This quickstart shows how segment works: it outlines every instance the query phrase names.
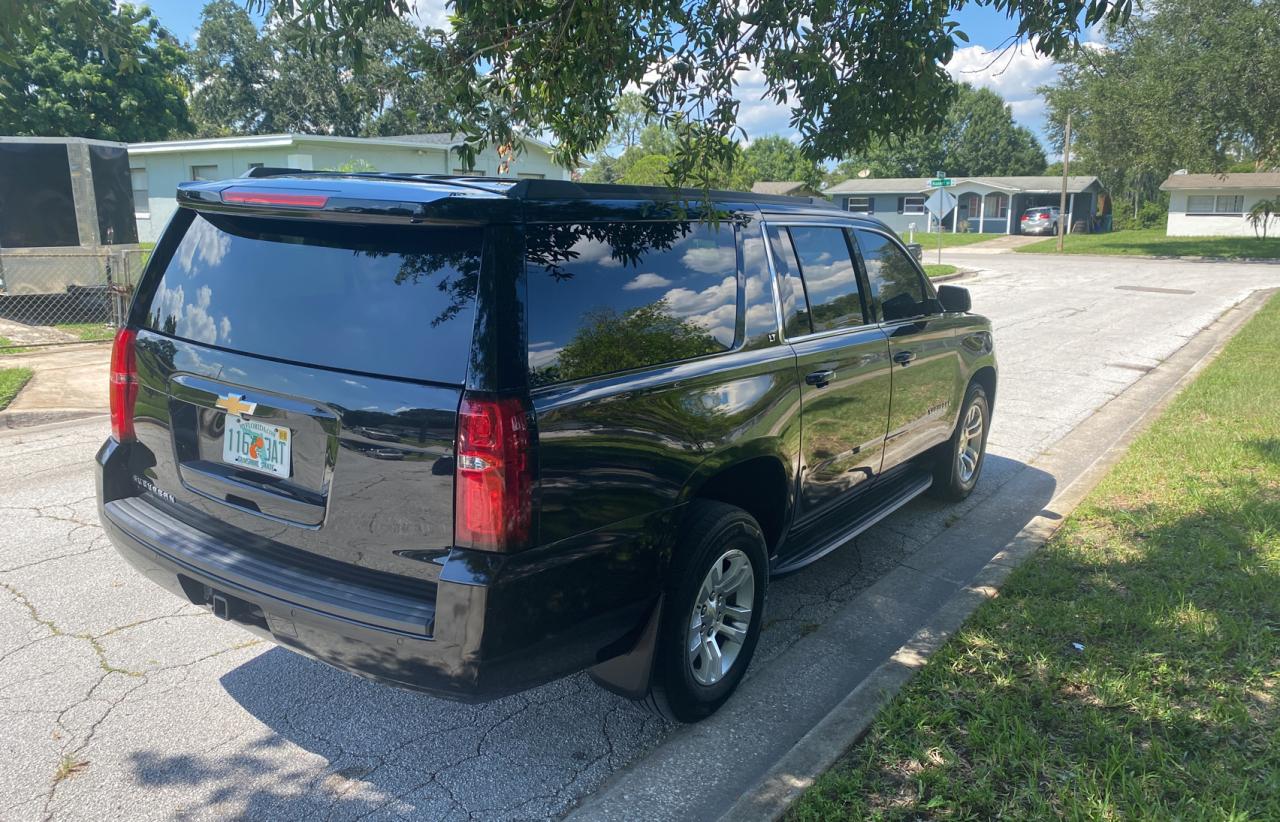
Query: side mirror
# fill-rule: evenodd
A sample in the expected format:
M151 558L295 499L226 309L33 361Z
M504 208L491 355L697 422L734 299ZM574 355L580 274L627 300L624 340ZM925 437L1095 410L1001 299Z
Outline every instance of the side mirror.
M966 288L949 285L940 285L937 289L937 297L944 310L949 313L965 313L971 311L972 303L970 293Z

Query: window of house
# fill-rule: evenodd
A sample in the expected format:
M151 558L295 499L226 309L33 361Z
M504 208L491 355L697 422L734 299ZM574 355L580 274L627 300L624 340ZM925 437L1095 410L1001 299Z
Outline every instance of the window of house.
M148 171L143 168L131 168L130 172L134 207L135 214L149 214L149 192Z
M925 213L925 204L926 198L923 196L906 196L902 198L902 204L901 213L908 215L921 215Z
M986 200L984 218L1007 218L1009 210L1009 198L1006 194L998 193L991 193L986 196ZM974 213L969 216L978 216Z
M251 162L247 164L247 168L250 169L263 168L265 163L259 162Z
M516 174L518 179L544 179L545 175L541 173L521 172Z
M738 278L735 228L726 221L716 225L697 222L627 222L623 223L543 224L529 226L526 245L528 317L528 365L532 384L536 386L673 362L725 351L734 344L738 323Z
M192 181L216 181L220 177L217 165L194 165L190 167L191 177Z
M880 308L881 317L887 322L909 319L929 313L929 294L922 275L914 262L901 247L881 233L859 229L855 233L863 257L872 298Z
M868 196L852 196L848 198L846 206L848 211L852 213L874 214L874 201L872 197Z
M1188 195L1187 213L1198 215L1221 214L1242 214L1244 210L1243 195Z
M820 332L859 326L865 323L858 280L845 230L837 227L793 226L788 229L795 252L808 301L813 331Z
M469 176L482 177L487 175L484 169L474 169L468 170L460 168L455 168L452 172L454 176Z

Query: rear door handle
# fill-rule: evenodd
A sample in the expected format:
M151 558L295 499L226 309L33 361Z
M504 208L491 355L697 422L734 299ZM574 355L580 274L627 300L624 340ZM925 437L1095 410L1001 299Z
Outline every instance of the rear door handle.
M907 366L916 359L915 353L911 351L899 351L893 355L893 360L900 365Z
M805 377L806 384L817 387L825 387L834 379L836 372L828 369L826 370L821 370L809 373Z

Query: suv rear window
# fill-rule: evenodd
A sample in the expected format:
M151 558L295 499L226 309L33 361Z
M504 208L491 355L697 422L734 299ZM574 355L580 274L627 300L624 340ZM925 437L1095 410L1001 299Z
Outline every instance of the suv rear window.
M170 230L181 231L184 220L191 221L158 280L145 287L139 303L145 306L144 327L175 337L235 351L332 368L438 382L461 383L465 377L472 334L474 297L480 264L482 229L347 225L328 222L269 220L180 212Z
M728 350L734 344L737 331L738 282L735 231L733 225L684 222L533 224L527 230L529 369L534 386L677 361Z

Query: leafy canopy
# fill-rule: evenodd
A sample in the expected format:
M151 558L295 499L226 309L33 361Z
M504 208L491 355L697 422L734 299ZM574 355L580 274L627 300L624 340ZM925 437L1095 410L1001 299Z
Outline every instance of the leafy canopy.
M192 57L192 71L196 88L191 104L200 136L289 132L353 136L370 136L454 130L436 84L428 69L436 64L439 56L422 31L402 19L377 19L361 34L361 62L311 49L306 42L285 36L287 30L277 23L260 32L247 12L232 0L214 0L204 7Z
M1046 158L1038 141L1030 130L1015 123L1008 105L995 92L961 84L954 101L947 111L941 128L910 133L902 137L876 140L867 151L856 154L840 164L831 176L831 183L850 178L867 168L874 177L919 177L930 176L941 170L954 176L1040 175L1046 171Z
M1114 194L1133 201L1135 212L1142 201L1159 198L1158 185L1179 167L1200 172L1280 167L1280 18L1280 0L1159 0L1146 8L1147 13L1110 28L1103 48L1082 49L1070 56L1056 82L1043 90L1049 106L1049 134L1054 147L1061 150L1067 113L1073 114L1072 166L1099 175Z
M190 128L183 69L187 53L146 8L104 0L54 0L22 4L21 10L8 9L0 2L0 83L0 133L23 136L76 136L131 142L161 140ZM26 21L24 26L13 28L16 17Z
M742 72L757 67L768 98L789 107L802 151L815 162L865 150L876 136L938 128L955 92L943 67L964 35L948 16L971 5L988 6L1017 22L1016 36L1044 55L1063 56L1075 46L1085 26L1128 18L1133 0L801 0L606 0L585 4L570 0L453 0L450 31L433 34L439 57L438 72L450 110L474 140L464 154L490 143L502 151L519 151L521 131L547 132L557 141L561 161L572 166L603 143L622 117L617 102L624 89L640 89L651 121L671 130L677 140L670 167L673 182L706 186L733 161L737 141L749 136L738 123ZM363 53L365 33L378 21L407 14L409 0L248 0L298 36L311 36L322 51Z

